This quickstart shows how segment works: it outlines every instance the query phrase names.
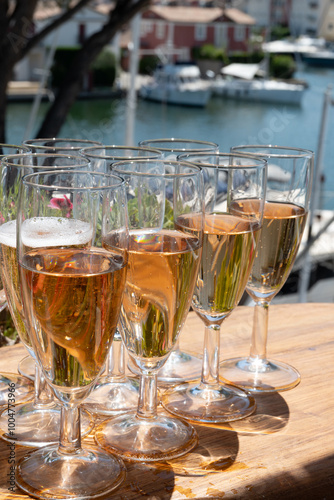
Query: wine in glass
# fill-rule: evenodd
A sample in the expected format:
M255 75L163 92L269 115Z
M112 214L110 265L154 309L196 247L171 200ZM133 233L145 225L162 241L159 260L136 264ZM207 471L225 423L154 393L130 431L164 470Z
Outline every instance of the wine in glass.
M192 307L205 325L202 374L199 382L178 385L163 393L161 401L164 408L173 414L191 421L214 423L228 422L243 418L253 413L256 407L254 399L242 389L221 383L219 378L220 332L222 323L233 311L238 304L244 292L252 267L262 222L266 182L266 161L249 156L225 153L180 155L179 160L186 160L202 167L204 179L205 217L201 264L193 296Z
M60 444L41 448L28 454L17 465L16 484L33 497L58 499L71 498L89 499L105 495L114 490L125 478L125 467L120 459L94 446L81 446L80 427L80 404L92 389L104 366L118 320L126 276L128 236L125 193L123 180L116 176L90 172L62 170L57 172L47 172L28 175L23 178L18 217L18 257L24 310L31 344L38 362L48 383L52 388L61 406ZM60 214L54 203L55 199L71 205L66 213Z
M313 155L311 151L290 147L250 145L234 147L232 151L251 154L258 158L265 158L268 162L268 183L263 224L260 235L260 240L251 274L246 289L248 293L255 303L252 336L249 356L225 360L220 364L221 375L224 380L256 393L288 390L296 386L300 381L300 374L295 368L283 362L267 358L268 315L270 302L282 288L292 269L299 248L306 222L310 200L313 164Z
M102 142L85 139L63 138L37 138L25 140L23 144L29 148L32 153L46 154L57 154L78 155L82 148L92 146L102 146ZM35 369L34 362L30 356L27 356L21 360L18 366L19 373L28 377L34 380Z
M125 375L125 347L118 327L115 333L113 342L108 357L106 367L106 373L98 379L94 389L85 401L84 406L92 413L98 415L112 415L130 410L136 409L138 402L139 380L135 377L130 377ZM82 149L80 153L88 159L91 163L94 171L111 172L113 164L118 161L124 160L130 160L138 158L153 159L161 158L162 154L157 150L151 148L133 147L113 145L111 146L93 146Z
M0 407L8 405L8 395L9 383L13 387L15 387L15 398L16 404L23 403L33 398L33 387L29 380L15 373L2 372L4 373L0 373ZM29 153L30 149L25 146L6 144L0 143L0 160L7 155ZM7 304L7 300L4 288L2 282L0 275L0 312L6 308ZM0 183L0 202L1 206L0 213L0 223L4 218L1 211L6 209L1 202L3 198L3 188Z
M113 164L113 171L125 179L128 197L129 235L129 255L127 276L121 312L121 333L128 353L140 373L140 386L137 412L128 412L102 423L96 430L95 438L101 446L118 454L127 459L149 461L169 459L181 456L197 445L197 434L190 424L157 409L157 373L168 358L177 340L188 313L199 266L202 243L203 215L202 174L199 168L187 163L158 160L134 160Z
M11 315L17 332L31 359L35 369L34 388L33 401L26 402L16 408L15 417L15 443L30 446L43 446L51 442L57 442L58 438L60 421L60 411L59 406L55 404L53 395L46 383L44 377L35 361L35 355L31 343L23 309L21 295L21 285L18 271L16 245L16 223L18 208L20 186L23 176L33 172L51 170L55 172L60 169L80 169L87 170L90 166L89 160L78 155L74 156L57 154L31 154L13 155L2 158L0 170L1 176L1 186L0 209L2 216L0 223L0 253L1 273ZM54 208L60 215L67 216L71 209L71 201L65 198L58 199L56 193L52 203ZM2 438L12 442L13 436L8 427L8 411L4 410L0 416L0 433ZM84 412L82 422L84 435L92 430L93 424L89 412Z
M202 363L202 359L194 353L186 352L180 350L179 341L177 341L173 350L167 361L158 373L158 381L165 384L194 380L200 377ZM158 149L162 153L164 158L170 160L176 160L177 156L182 153L217 152L219 149L218 144L209 141L178 138L158 138L144 140L139 142L139 146L144 147L149 147ZM130 360L129 367L133 372L138 373L136 366Z

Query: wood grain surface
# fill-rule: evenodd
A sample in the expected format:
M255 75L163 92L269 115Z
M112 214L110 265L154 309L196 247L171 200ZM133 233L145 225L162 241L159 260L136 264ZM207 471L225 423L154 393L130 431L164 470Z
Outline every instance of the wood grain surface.
M269 327L268 356L292 364L300 371L302 380L299 386L290 391L256 396L257 410L255 414L246 419L227 425L196 425L199 436L199 445L194 451L179 459L154 465L127 463L127 477L124 483L114 494L107 497L113 500L226 499L298 499L327 500L334 499L334 342L334 304L311 304L271 305L269 316ZM253 314L252 308L244 306L237 308L222 326L221 345L221 359L248 354ZM201 354L203 338L203 323L191 312L181 335L181 347ZM0 499L23 499L29 497L17 490L13 494L8 490L9 454L7 443L0 441ZM16 371L18 361L26 353L21 346L0 349L0 371ZM27 452L28 448L16 446L16 462ZM93 441L93 436L84 439Z

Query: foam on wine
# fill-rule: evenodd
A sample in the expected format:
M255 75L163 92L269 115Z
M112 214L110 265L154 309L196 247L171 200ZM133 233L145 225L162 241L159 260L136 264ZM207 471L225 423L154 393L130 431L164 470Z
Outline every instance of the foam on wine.
M47 246L54 247L83 245L92 240L93 234L92 224L77 219L73 219L49 217L34 217L23 222L21 227L23 244L27 247L34 248L38 248Z
M2 224L0 227L0 244L8 246L14 248L16 248L16 220L15 220Z

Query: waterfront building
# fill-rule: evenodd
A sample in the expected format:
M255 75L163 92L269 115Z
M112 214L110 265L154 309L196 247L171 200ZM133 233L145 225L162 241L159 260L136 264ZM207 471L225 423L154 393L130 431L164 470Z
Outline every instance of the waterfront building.
M280 25L289 27L293 36L307 35L315 37L322 37L330 41L334 41L334 6L332 0L229 0L224 3L235 6L244 12L255 18L257 26L272 26Z
M251 30L255 23L255 19L239 10L234 8L229 9L185 6L169 6L155 5L142 13L140 47L149 52L160 51L174 55L174 59L190 60L192 49L207 44L211 44L217 47L223 47L228 54L238 51L248 51L251 37Z

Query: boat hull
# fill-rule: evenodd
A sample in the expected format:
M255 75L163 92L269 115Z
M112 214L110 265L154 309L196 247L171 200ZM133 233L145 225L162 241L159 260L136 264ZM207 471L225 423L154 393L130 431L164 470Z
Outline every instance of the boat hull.
M139 95L144 99L169 104L196 107L202 107L206 106L211 95L211 89L191 90L187 90L183 91L178 89L172 89L157 87L143 86L140 90Z
M317 67L321 67L334 68L334 52L330 52L332 53L324 54L316 54L318 53L304 54L302 57L302 61L306 64L310 66Z
M213 83L212 91L214 95L241 100L245 100L261 102L269 102L283 104L289 104L300 105L304 91L304 87L301 85L289 84L283 82L265 81L237 81L225 81L224 80Z

